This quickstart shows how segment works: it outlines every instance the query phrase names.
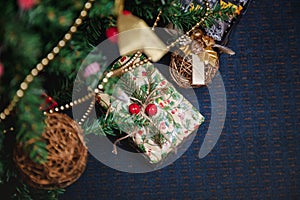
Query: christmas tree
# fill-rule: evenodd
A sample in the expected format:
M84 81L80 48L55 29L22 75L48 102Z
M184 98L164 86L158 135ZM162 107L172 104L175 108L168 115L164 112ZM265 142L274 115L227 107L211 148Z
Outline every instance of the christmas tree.
M48 162L49 149L46 148L48 142L41 136L50 122L45 113L60 112L67 110L78 103L72 101L73 84L83 60L100 42L109 38L112 43L116 42L113 36L118 33L116 5L122 1L101 0L95 1L70 0L66 1L48 0L18 0L18 1L1 1L0 34L0 106L1 110L0 119L0 147L1 151L0 158L0 190L5 192L6 198L23 199L56 199L64 190L59 185L41 189L30 186L22 179L19 171L16 166L16 147L19 146L18 153L25 154L35 163L40 164ZM125 2L123 9L144 20L150 28L153 24L159 27L165 27L171 25L185 33L189 33L196 26L204 31L217 24L221 21L229 21L239 14L239 7L227 4L225 2L212 4L205 1L190 2L169 0L135 0ZM106 123L100 117L97 123L88 121L79 123L85 134L90 133ZM106 65L105 57L99 59L98 65L91 65L91 69ZM110 127L103 128L105 134L111 133L114 128L112 122ZM89 95L81 101L95 97ZM109 116L104 120L110 120Z

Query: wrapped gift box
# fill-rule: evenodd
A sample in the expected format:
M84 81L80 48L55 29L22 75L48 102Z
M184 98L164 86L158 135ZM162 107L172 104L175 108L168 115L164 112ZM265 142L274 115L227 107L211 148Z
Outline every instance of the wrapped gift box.
M168 82L152 63L148 63L124 74L114 86L115 93L111 98L111 112L115 121L118 125L120 130L130 135L134 142L152 163L160 162L168 154L172 151L176 151L177 147L194 131L195 131L204 120L204 118L199 112L187 99L174 88L172 84ZM150 103L155 105L157 109L157 113L151 117L145 113L145 107L144 103ZM140 105L141 109L138 115L129 113L129 104L136 103ZM128 61L129 57L124 57L117 62L119 66ZM139 95L145 97L138 99Z

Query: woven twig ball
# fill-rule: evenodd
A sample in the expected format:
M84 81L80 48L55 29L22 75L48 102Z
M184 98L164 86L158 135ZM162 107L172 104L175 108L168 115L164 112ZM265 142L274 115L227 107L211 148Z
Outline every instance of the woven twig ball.
M83 172L85 168L87 160L87 148L85 145L83 138L83 132L77 123L65 114L55 113L52 114L48 114L46 120L46 126L41 138L47 143L46 148L48 152L47 162L40 164L35 163L29 158L28 154L23 151L22 145L17 145L14 154L14 159L18 168L19 169L24 180L30 186L43 189L48 189L63 188L68 186L77 180Z
M191 52L192 53L198 54L204 51L206 47L213 45L214 43L213 39L207 36L205 36L201 30L195 30L191 37L193 40L190 45L190 49L191 53L186 55L179 49L171 54L171 58L169 70L172 78L180 87L187 88L191 87L196 88L204 85L196 85L192 84L192 77L193 69L192 62L193 64ZM217 60L215 65L211 65L210 63L204 63L204 79L205 85L209 84L212 80L216 74L219 68L219 61Z
M169 70L172 78L180 87L184 88L188 88L192 87L195 88L203 86L204 85L193 85L192 82L192 57L191 55L185 56L183 56L181 52L177 51L173 53L172 52L171 59ZM205 85L209 84L212 80L216 74L219 68L219 64L215 65L205 64L204 68L205 78Z

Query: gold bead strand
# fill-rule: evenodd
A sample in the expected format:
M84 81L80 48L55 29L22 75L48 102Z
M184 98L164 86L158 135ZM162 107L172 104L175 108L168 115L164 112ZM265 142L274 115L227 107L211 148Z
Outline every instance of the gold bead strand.
M92 110L94 106L95 102L96 101L92 100L87 110L78 123L81 127L82 123L84 123L84 121L85 121Z
M47 56L31 70L30 74L26 76L26 77L20 85L20 86L9 105L0 113L0 123L8 117L19 101L24 95L30 84L34 79L55 57L66 44L69 40L71 40L73 34L77 31L77 26L81 25L82 21L87 15L88 11L91 9L93 1L95 0L89 0L85 3L84 7L80 13L80 16L76 19L74 23L70 28L68 32L64 35L63 39L59 41L57 45L53 48L51 52L47 54Z
M83 97L73 101L64 105L55 107L54 109L50 109L48 112L46 111L43 112L44 115L48 115L46 114L51 113L57 112L64 111L64 110L72 108L75 105L80 104L85 102L93 97L94 97L94 93L92 92L88 94ZM74 103L75 102L77 103Z
M3 134L5 134L9 132L13 132L15 130L13 129L15 128L11 127L7 130L3 130Z
M118 76L126 72L128 72L129 68L130 67L131 67L136 59L142 54L141 51L137 51L132 58L128 59L130 60L128 61L123 65L119 68L114 70L112 70L106 74L106 77L101 81L105 83L107 82L107 78L110 78L112 76ZM101 83L99 86L98 84L98 89L102 90L103 89L103 85ZM110 77L107 77L108 76Z
M128 62L119 68L118 69L109 71L102 80L101 82L95 90L94 88L94 93L95 91L96 95L102 93L100 92L104 89L104 85L109 81L109 78L116 76L118 76L127 72L130 71L134 70L135 68L140 66L151 61L151 57L146 58L137 62L135 62L138 57L142 54L140 51L137 51L132 58L130 58Z
M154 32L155 28L156 26L157 28L158 22L160 19L161 13L162 15L162 10L160 10L156 19L153 25L152 29Z

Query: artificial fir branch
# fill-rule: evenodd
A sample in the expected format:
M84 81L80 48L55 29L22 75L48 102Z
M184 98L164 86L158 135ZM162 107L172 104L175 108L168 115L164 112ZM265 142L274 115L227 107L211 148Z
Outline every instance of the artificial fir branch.
M85 31L84 34L86 35L84 35L87 39L89 44L93 45L91 46L96 46L101 42L106 39L105 32L109 27L116 26L116 17L115 17L111 15L107 16L101 16L103 17L98 16L91 18L87 19L83 27Z
M132 81L131 79L126 76L123 77L122 76L118 82L118 86L119 84L120 89L124 91L126 95L130 96L136 99L138 99L142 102L144 102L147 97L147 88L142 89L137 86L136 82Z
M17 132L16 134L17 142L23 145L25 152L27 152L32 160L39 163L46 161L47 157L46 143L40 139L43 132L45 125L43 121L44 117L42 113L39 109L41 98L42 90L37 90L34 88L40 88L41 84L38 78L34 80L33 87L29 88L24 95L23 100L17 106L18 118L16 126ZM30 104L26 103L30 101Z
M108 116L102 115L97 119L93 121L88 121L84 123L82 127L86 135L90 134L101 135L105 136L110 135L115 136L117 132L121 132L118 129L118 124L115 123L112 113L108 113Z
M104 131L99 124L103 124L107 123L105 119L104 121L104 118L98 118L100 119L96 119L92 121L88 120L82 125L82 129L84 130L84 134L87 135L92 134L105 136L109 133L114 133L110 131Z
M152 76L155 71L156 70L152 69L147 68L146 71L148 81L149 85L145 85L141 87L138 86L136 82L132 80L132 77L128 77L130 76L128 74L124 74L120 79L118 82L118 87L119 85L120 89L124 91L127 95L136 99L138 99L143 103L144 103L150 93L155 89L156 83L152 80ZM143 59L143 58L144 57L140 58Z

